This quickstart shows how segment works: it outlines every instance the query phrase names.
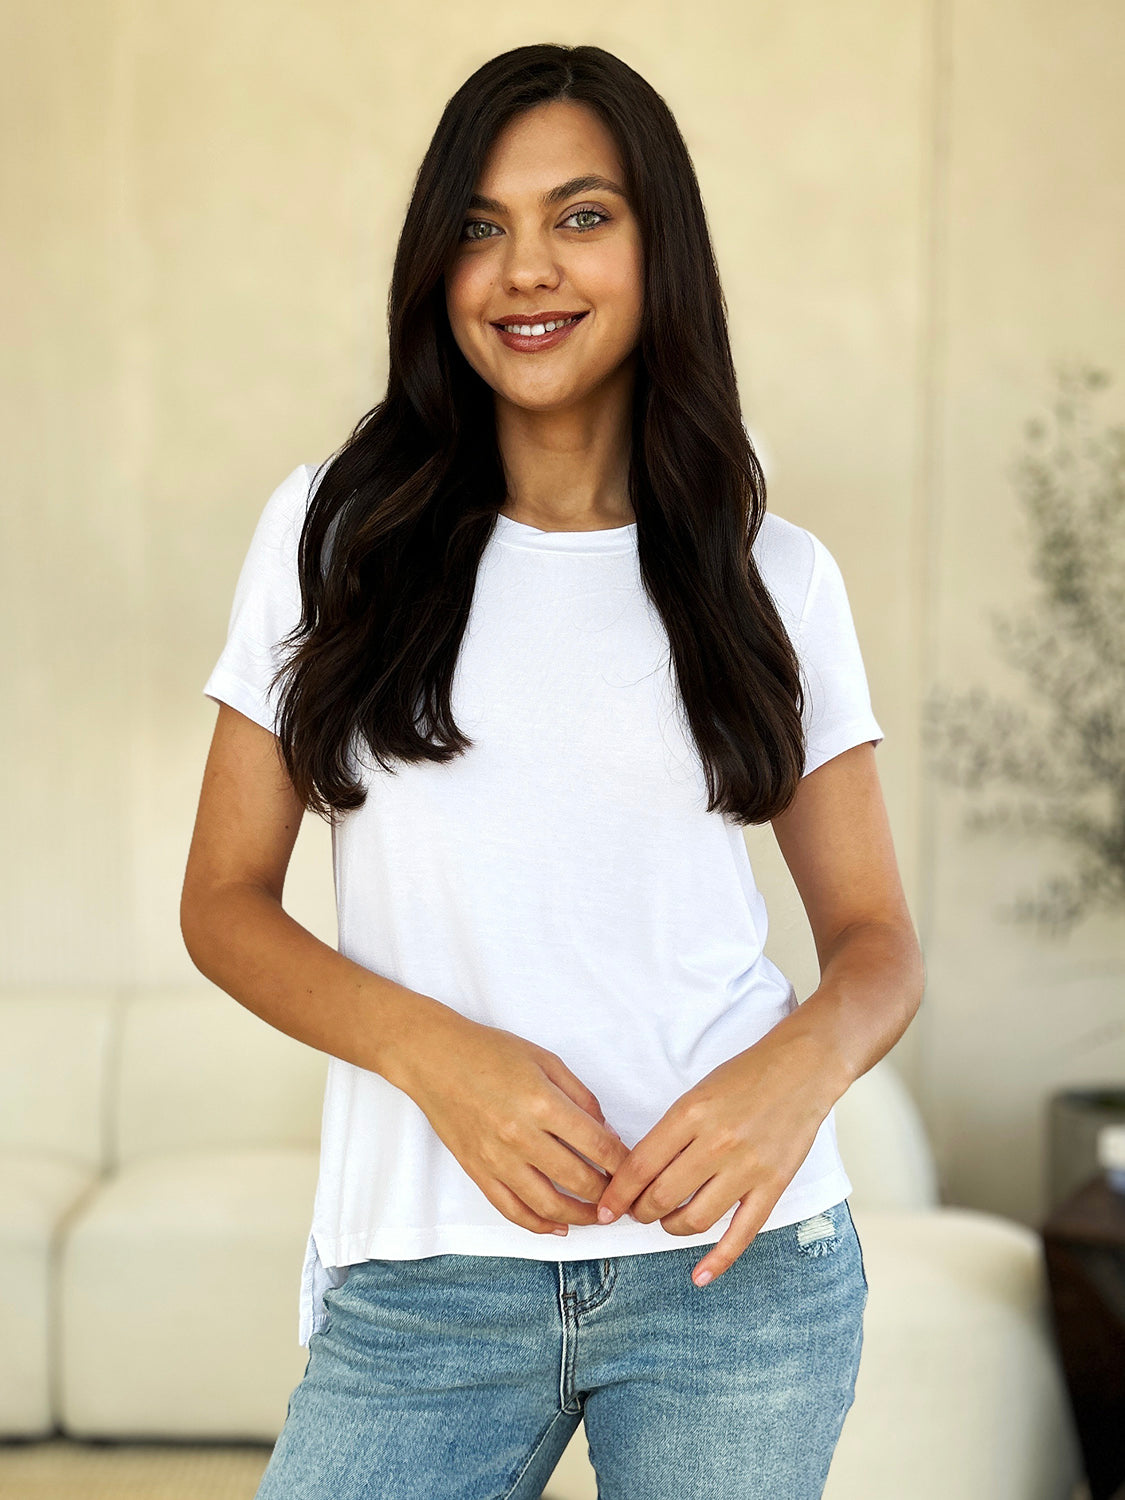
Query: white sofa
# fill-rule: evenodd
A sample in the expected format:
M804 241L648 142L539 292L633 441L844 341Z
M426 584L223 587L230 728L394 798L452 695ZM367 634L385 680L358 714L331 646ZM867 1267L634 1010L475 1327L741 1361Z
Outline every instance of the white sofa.
M203 982L177 991L11 991L0 1005L0 1436L273 1442L308 1356L297 1340L298 1283L314 1197L325 1057L268 1026L216 988ZM870 1286L861 1369L825 1494L834 1500L1068 1500L1082 1470L1051 1329L1041 1243L1032 1229L999 1216L940 1204L935 1169L918 1113L888 1059L856 1082L837 1106L838 1141L855 1188L850 1199ZM596 1483L580 1425L545 1492L547 1500L596 1500Z

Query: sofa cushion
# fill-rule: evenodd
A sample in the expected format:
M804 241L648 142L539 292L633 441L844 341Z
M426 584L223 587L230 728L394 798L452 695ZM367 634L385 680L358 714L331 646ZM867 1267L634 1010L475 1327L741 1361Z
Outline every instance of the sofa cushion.
M328 1057L274 1028L213 985L173 990L138 991L128 996L122 1016L118 1086L114 1094L113 1164L123 1165L144 1156L178 1150L271 1146L318 1146Z
M51 988L11 990L0 995L0 1150L18 1151L28 1149L52 1154L100 1170L106 1153L106 1101L110 1088L116 1020L119 1007L118 991L111 989L72 990Z
M313 1208L318 1162L315 1149L297 1146L175 1152L138 1158L105 1182L72 1224L60 1265L62 1332L59 1348L63 1426L73 1437L207 1437L272 1442L284 1419L288 1394L301 1375L308 1353L296 1344L301 1269Z
M1018 1222L960 1206L917 1212L856 1207L852 1211L869 1285L861 1363L854 1397L833 1462L824 1500L864 1500L871 1495L909 1495L912 1500L946 1500L953 1496L1010 1500L1050 1500L1068 1493L1081 1468L1064 1383L1054 1346L1042 1244L1035 1231Z
M56 1256L69 1217L99 1180L95 1170L67 1157L43 1152L0 1150L0 1321L4 1357L0 1364L0 1437L42 1436L53 1430L57 1419L51 1386L51 1364L57 1329L56 1284Z
M900 1073L886 1057L854 1081L834 1107L839 1150L853 1188L848 1201L869 1208L915 1210L940 1206L939 1175L919 1110Z

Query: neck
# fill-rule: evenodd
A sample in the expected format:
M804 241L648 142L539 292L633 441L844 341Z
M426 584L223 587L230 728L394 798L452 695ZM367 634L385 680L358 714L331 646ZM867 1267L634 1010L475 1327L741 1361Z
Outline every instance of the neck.
M629 493L632 411L632 382L618 379L604 383L594 398L563 410L537 411L499 399L496 403L496 431L507 490L501 514L544 530L599 530L630 524L635 518Z

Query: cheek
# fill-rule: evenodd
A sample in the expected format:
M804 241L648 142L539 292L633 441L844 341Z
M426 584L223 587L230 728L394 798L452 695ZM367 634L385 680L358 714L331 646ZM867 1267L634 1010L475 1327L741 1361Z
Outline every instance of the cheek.
M613 257L600 267L598 276L589 283L595 304L600 300L607 310L612 310L614 324L623 328L636 326L639 322L643 305L643 262L638 254L628 253Z
M630 301L635 322L639 323L643 311L644 295L644 261L638 247L629 264L626 277L626 294Z
M449 271L446 278L446 307L451 327L460 343L465 336L471 337L472 330L480 321L481 311L487 297L487 278L481 275L480 268L470 263L462 263Z
M637 286L630 280L616 282L612 288L607 290L603 305L608 315L604 321L605 330L609 337L615 356L627 351L636 343L643 312L643 299Z

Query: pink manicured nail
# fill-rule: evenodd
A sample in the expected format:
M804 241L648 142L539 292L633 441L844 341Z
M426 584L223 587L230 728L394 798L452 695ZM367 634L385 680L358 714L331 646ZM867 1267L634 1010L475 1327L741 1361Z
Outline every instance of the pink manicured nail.
M713 1278L713 1273L708 1270L701 1271L693 1278L697 1286L703 1286L710 1282Z
M614 1217L613 1211L605 1206L599 1208L597 1217L600 1223L606 1224L612 1221Z

